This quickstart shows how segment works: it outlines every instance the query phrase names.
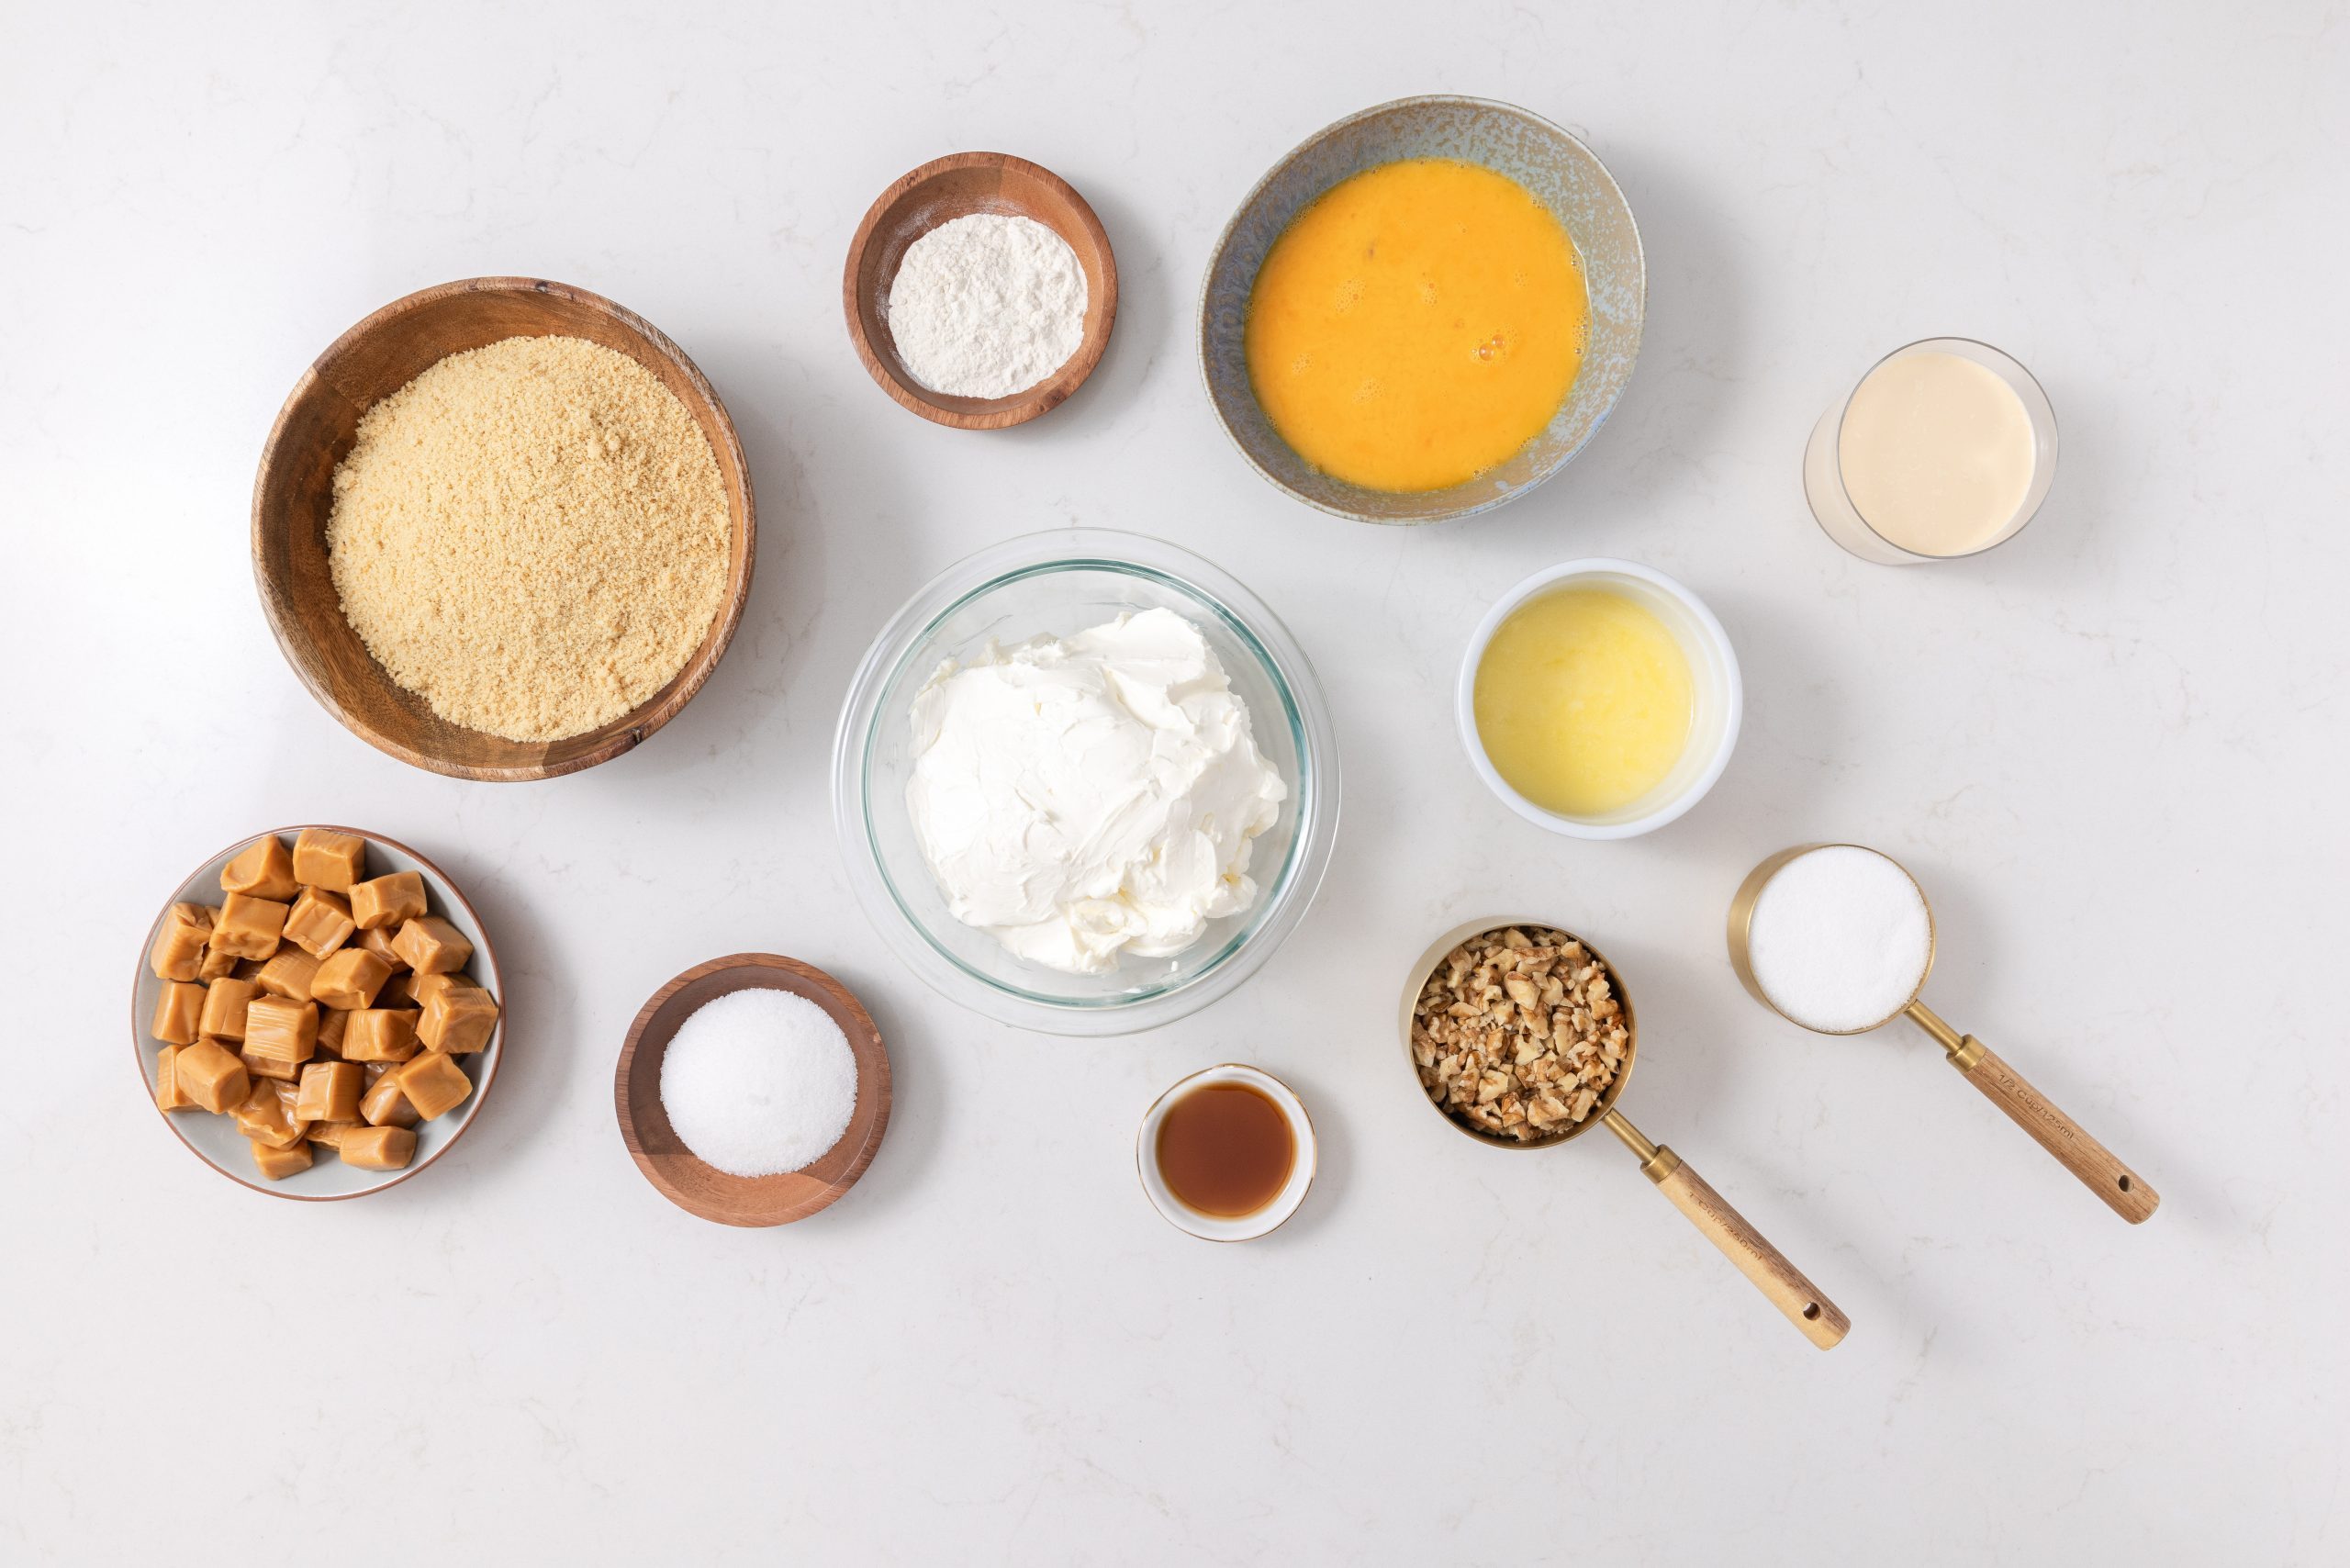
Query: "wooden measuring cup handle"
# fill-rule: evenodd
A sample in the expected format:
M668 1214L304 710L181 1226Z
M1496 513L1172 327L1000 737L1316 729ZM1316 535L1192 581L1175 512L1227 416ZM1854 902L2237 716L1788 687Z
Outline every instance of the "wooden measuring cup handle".
M1685 1162L1666 1147L1660 1146L1641 1168L1671 1201L1813 1344L1824 1350L1835 1347L1850 1329L1849 1318Z
M2133 1225L2152 1215L2160 1202L2158 1193L1972 1035L1948 1049L1948 1059L1986 1096L2121 1216Z

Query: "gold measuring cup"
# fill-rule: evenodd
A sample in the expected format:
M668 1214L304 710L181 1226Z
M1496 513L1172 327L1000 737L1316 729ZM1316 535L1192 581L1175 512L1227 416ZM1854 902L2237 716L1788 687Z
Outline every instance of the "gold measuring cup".
M1960 1034L1919 999L1933 962L1935 945L1931 907L1917 879L1889 856L1882 856L1910 879L1927 911L1929 941L1925 964L1906 1003L1885 1018L1855 1029L1813 1031L1842 1035L1866 1033L1906 1014L1944 1048L1951 1065L2121 1216L2134 1225L2153 1215L2161 1199L2154 1190L1976 1038ZM1753 911L1763 889L1784 867L1804 855L1823 848L1867 848L1862 846L1810 844L1789 847L1762 861L1742 882L1729 909L1728 937L1731 964L1746 990L1765 1006L1801 1027L1813 1027L1784 1012L1766 993L1751 969L1748 936Z
M1412 1031L1416 1003L1427 980L1455 946L1472 936L1510 928L1566 930L1548 920L1503 918L1474 921L1456 927L1430 946L1412 969L1403 999L1400 1028L1406 1070L1412 1074L1415 1091L1450 1127L1485 1147L1508 1150L1551 1149L1595 1126L1605 1125L1639 1159L1641 1171L1814 1345L1832 1349L1849 1330L1849 1318L1671 1148L1648 1140L1615 1105L1637 1059L1638 1034L1632 1001L1619 971L1585 940L1574 936L1608 976L1627 1035L1626 1051L1616 1075L1587 1117L1557 1135L1529 1143L1498 1137L1471 1128L1427 1098L1413 1055Z

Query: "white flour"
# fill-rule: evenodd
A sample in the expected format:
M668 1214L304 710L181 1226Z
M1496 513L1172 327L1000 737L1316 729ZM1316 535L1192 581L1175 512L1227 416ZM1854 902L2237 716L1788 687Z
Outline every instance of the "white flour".
M952 219L910 245L888 290L885 307L890 332L907 372L933 392L976 398L1004 398L1041 383L1062 366L1080 346L1088 294L1086 279L1072 248L1049 228L1025 217L980 213Z

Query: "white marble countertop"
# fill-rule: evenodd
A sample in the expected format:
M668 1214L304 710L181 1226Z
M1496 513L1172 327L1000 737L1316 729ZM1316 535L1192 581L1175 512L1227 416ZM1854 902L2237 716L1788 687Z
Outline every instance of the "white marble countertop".
M0 1096L0 1558L13 1562L2340 1562L2350 1556L2345 1468L2342 973L2350 376L2350 23L2342 6L38 6L17 0L0 52L0 503L9 548L0 638L20 695L3 749L13 1063ZM1345 827L1316 910L1250 985L1186 1023L1089 1045L990 1025L909 981L853 907L829 828L825 760L845 680L883 617L950 560L1016 532L1071 521L1158 532L1203 551L1270 599L1320 666L1346 752ZM262 435L304 364L362 314L427 283L508 271L572 280L641 310L688 348L727 398L756 475L763 549L744 628L705 693L637 754L539 786L470 786L405 768L351 737L297 685L254 601L246 510ZM1627 401L1583 458L1535 497L1470 524L1393 532L1288 503L1228 451L1200 390L1191 315L1209 246L1236 200L1284 149L1348 110L1439 89L1516 100L1584 135L1628 190L1651 266L1647 340ZM200 1170L140 1098L124 1042L122 987L146 921L188 866L260 825L326 818L410 841L460 878L497 935L516 1019L500 1090L450 1160L379 1198L322 1208L265 1200ZM1493 595L1532 568L1586 553L1647 560L1709 598L1745 660L1747 732L1715 794L1651 838L1580 845L1519 823L1475 783L1452 737L1449 691L1464 636ZM1399 1074L1390 1017L1407 958L1454 919L1513 904L1559 911L1637 977L1646 1049L1628 1102L1850 1311L1850 1339L1825 1356L1793 1334L1610 1146L1504 1159L1446 1132ZM972 436L918 422L867 382L839 315L843 249L873 195L916 162L969 147L1034 157L1087 193L1117 246L1125 294L1106 363L1069 407L1017 432ZM669 1207L624 1155L610 1104L612 1059L642 999L688 963L746 947L800 956L861 990L893 1050L897 1111L870 1175L821 1217L770 1233L723 1230ZM1812 1038L1751 1003L1722 955L1725 902L1762 853L1818 835L1879 844L1921 874L1942 918L1935 1004L2004 1052L2160 1186L2161 1213L2126 1227L1954 1078L1921 1035ZM2055 494L2028 533L1981 562L1902 572L1847 559L1807 520L1796 473L1812 420L1877 353L1937 331L1986 337L2040 375L2065 431ZM1266 1065L1305 1094L1325 1138L1323 1177L1296 1222L1262 1244L1204 1247L1154 1216L1132 1176L1136 1119L1173 1078L1225 1058Z

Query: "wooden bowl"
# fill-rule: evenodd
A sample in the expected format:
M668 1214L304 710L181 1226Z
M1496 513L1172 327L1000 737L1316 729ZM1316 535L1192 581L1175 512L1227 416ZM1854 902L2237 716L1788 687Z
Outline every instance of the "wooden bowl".
M740 620L751 580L755 529L750 478L734 428L714 389L681 350L646 320L603 297L568 286L532 278L485 277L450 283L410 295L380 308L337 339L297 381L269 435L255 484L251 538L257 585L273 633L294 670L318 700L357 735L403 762L453 777L497 781L539 779L574 772L622 755L668 722L698 692L722 655ZM626 354L655 374L685 406L710 442L726 488L732 528L727 594L702 641L676 677L636 709L592 731L552 743L517 742L452 724L391 679L344 619L325 549L334 469L352 446L358 421L369 408L447 355L518 336L576 336Z
M1104 353L1114 321L1119 292L1113 247L1093 210L1070 185L1038 164L1007 154L976 151L950 155L918 167L889 186L868 210L850 243L844 276L844 308L851 338L869 375L898 404L933 421L958 429L992 430L1025 423L1061 404L1087 379ZM886 294L908 247L923 235L952 219L980 212L1024 216L1051 228L1072 248L1086 276L1088 295L1082 341L1072 357L1046 380L1020 393L996 399L957 397L927 389L906 371L888 329Z
M789 958L767 954L742 954L712 960L688 969L657 991L635 1016L620 1054L613 1090L623 1142L649 1182L677 1205L705 1219L743 1226L769 1226L801 1219L830 1205L856 1182L870 1164L886 1130L892 1099L889 1058L874 1023L852 992L821 969ZM698 1008L721 996L755 986L794 992L822 1007L845 1034L856 1061L857 1098L849 1126L833 1148L800 1171L747 1179L720 1171L691 1154L673 1129L661 1100L660 1081L666 1051L679 1027Z
M194 1110L156 1113L197 1158L239 1184L274 1197L319 1203L364 1196L407 1181L445 1154L469 1127L490 1092L501 1059L510 1009L487 929L457 887L439 868L405 844L361 829L328 824L297 824L270 830L288 841L305 826L319 826L366 839L369 875L414 870L426 881L432 914L449 921L472 943L476 953L468 968L499 1002L501 1014L487 1047L462 1060L476 1087L468 1099L439 1119L417 1124L418 1149L408 1167L385 1172L349 1166L329 1154L319 1154L310 1169L274 1182L260 1176L232 1117ZM224 864L262 834L250 835L210 857L182 881L151 924L140 950L131 1002L135 1058L149 1103L153 1104L158 1043L148 1035L162 985L147 960L162 920L173 903L189 902L218 905L223 897L218 879Z

